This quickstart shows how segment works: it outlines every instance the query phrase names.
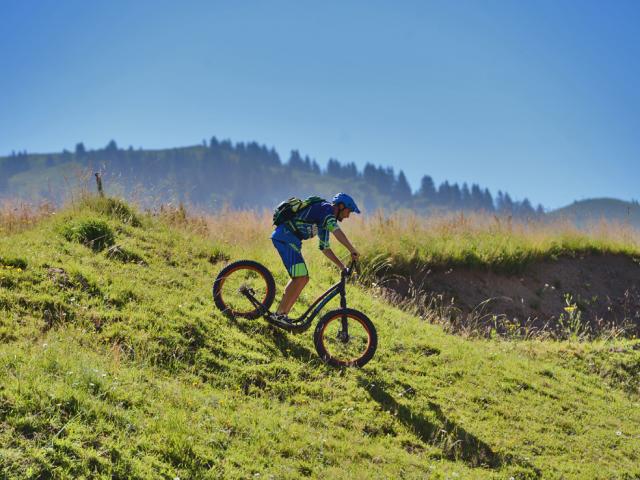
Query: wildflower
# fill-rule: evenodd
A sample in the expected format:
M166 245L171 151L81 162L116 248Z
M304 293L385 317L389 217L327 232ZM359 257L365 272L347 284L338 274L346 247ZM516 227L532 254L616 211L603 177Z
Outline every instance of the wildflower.
M576 306L575 305L571 306L568 306L563 309L569 313L573 313L576 309Z

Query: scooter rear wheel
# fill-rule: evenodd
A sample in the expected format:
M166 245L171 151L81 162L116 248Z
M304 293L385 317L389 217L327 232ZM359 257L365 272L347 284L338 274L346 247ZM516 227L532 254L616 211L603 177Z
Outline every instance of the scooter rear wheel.
M253 319L258 318L262 313L241 291L246 289L261 303L265 310L269 309L273 303L275 296L275 281L270 271L260 263L250 260L241 260L229 264L219 273L213 284L213 297L215 305L224 313L232 316Z

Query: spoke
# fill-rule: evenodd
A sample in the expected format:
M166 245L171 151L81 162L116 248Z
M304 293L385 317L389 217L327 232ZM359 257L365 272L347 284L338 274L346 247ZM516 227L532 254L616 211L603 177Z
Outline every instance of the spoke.
M223 284L221 290L222 295L229 311L235 314L246 314L255 311L255 307L247 297L243 294L243 290L249 292L261 303L265 303L268 292L267 283L260 273L248 268L242 268L231 272L226 276Z

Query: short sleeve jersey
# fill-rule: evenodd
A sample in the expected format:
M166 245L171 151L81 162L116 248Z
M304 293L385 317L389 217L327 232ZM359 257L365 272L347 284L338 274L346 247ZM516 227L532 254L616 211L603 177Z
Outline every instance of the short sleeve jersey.
M328 202L322 202L311 205L298 213L292 222L297 231L303 239L307 239L311 238L317 234L319 238L319 248L323 250L329 247L330 232L332 232L339 229L336 218L333 212L333 205Z

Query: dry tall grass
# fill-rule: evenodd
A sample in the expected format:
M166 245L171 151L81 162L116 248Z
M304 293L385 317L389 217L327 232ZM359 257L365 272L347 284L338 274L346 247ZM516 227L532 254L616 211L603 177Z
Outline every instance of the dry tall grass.
M266 210L259 211L255 210L235 210L225 207L215 214L192 208L186 208L183 204L175 205L167 204L152 212L173 225L205 236L219 244L223 244L250 247L259 247L262 241L266 245L270 246L268 239L272 229L271 213Z
M454 263L459 264L497 266L520 265L528 261L573 251L597 251L640 255L640 232L631 226L602 220L584 228L579 228L569 220L548 222L537 219L523 221L505 217L476 213L471 214L461 213L427 217L408 212L391 215L378 211L371 215L352 216L342 224L343 230L366 258L385 256L400 261L440 264ZM272 229L270 211L241 211L225 209L215 215L202 212L179 215L184 224L218 242L249 247L256 247L263 243L268 246L268 237Z
M407 211L391 214L381 211L368 215L353 215L342 224L344 231L366 259L385 257L397 264L459 265L501 267L521 266L529 261L573 252L594 251L640 255L640 232L630 225L602 220L580 229L569 220L548 222L538 219L522 220L479 213L455 213L426 217ZM255 248L270 246L268 238L272 229L270 210L234 210L226 207L214 214L188 207L168 204L152 212L172 224L202 235L218 243ZM30 227L43 218L55 214L54 207L48 203L34 204L5 202L0 207L0 234L15 233Z
M5 201L0 204L0 234L5 235L19 232L30 228L35 225L41 220L55 214L55 209L52 203L46 202L35 204L20 202Z
M546 221L539 219L522 220L479 213L456 213L427 217L421 216L408 212L392 215L377 212L371 216L349 220L345 228L356 245L368 256L387 256L397 263L416 263L434 265L451 265L486 266L507 269L524 265L530 261L575 252L607 252L640 255L640 232L629 225L601 220L581 229L569 221Z

